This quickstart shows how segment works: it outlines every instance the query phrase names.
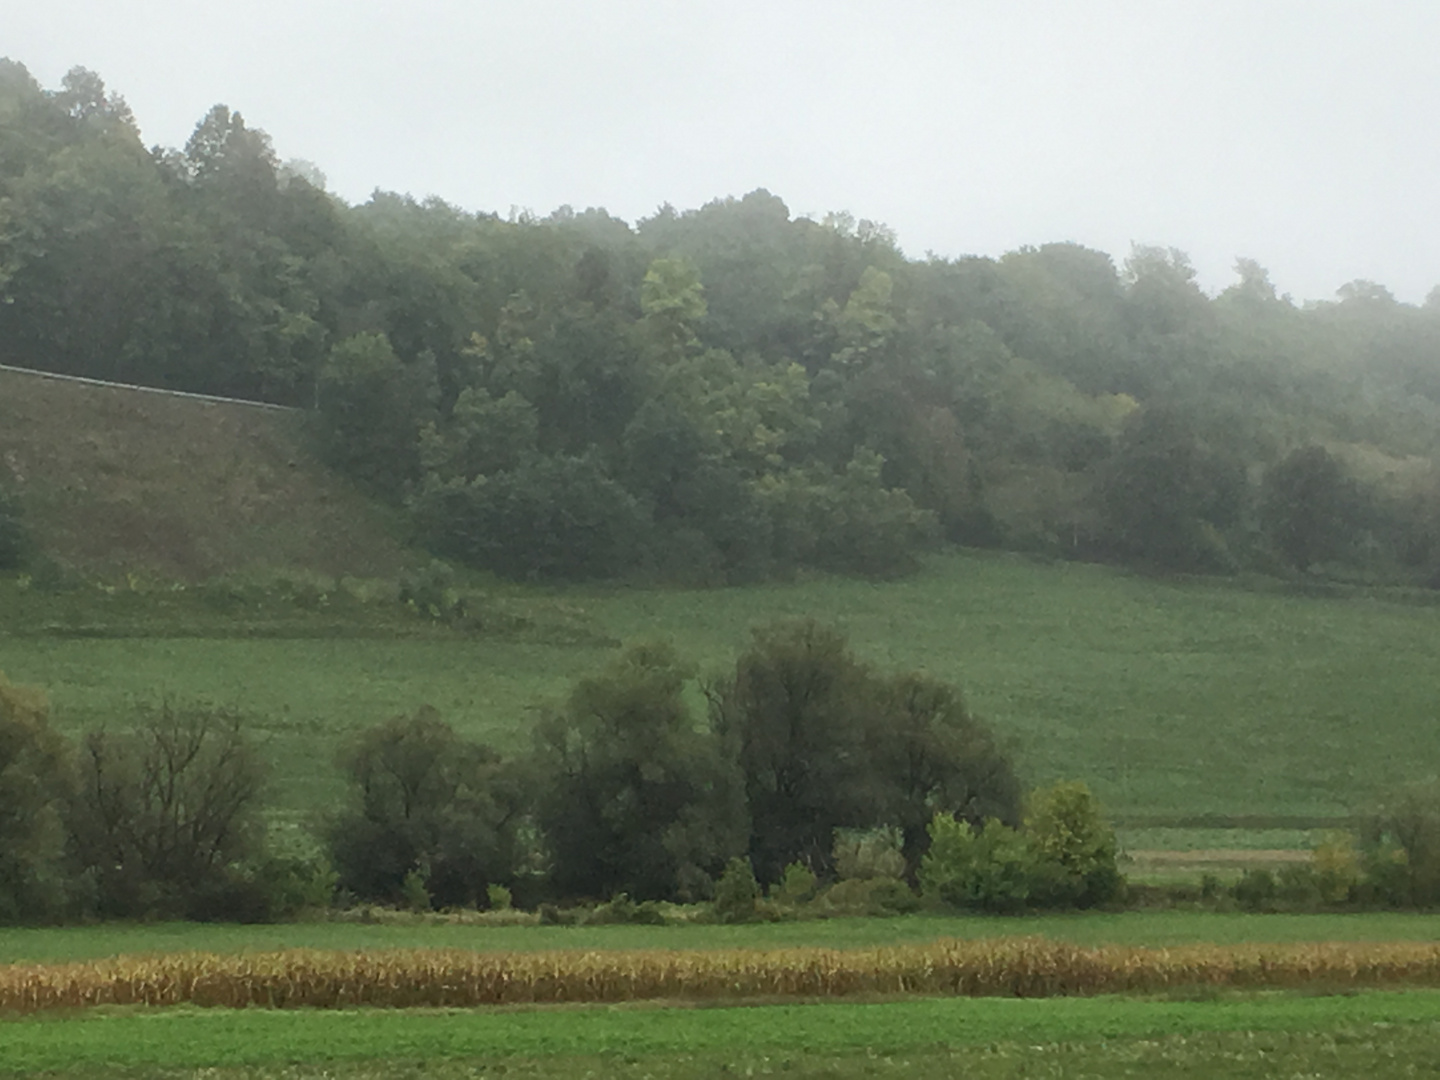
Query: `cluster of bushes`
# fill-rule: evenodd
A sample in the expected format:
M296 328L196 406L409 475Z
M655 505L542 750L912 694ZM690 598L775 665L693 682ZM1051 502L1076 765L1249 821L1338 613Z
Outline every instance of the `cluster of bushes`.
M582 925L627 924L656 925L679 920L739 923L856 916L887 917L928 909L1016 913L1027 910L1092 907L1119 899L1124 886L1115 837L1086 786L1075 781L1032 792L1022 826L1014 829L992 818L979 829L949 813L937 813L928 829L932 842L916 873L904 855L901 829L837 830L827 879L820 876L806 862L794 861L766 888L757 880L749 857L732 856L715 883L708 904L683 906L652 900L637 901L622 891L605 902L564 907L542 902L535 919L544 924ZM510 903L510 890L503 890L504 908Z
M704 681L667 645L631 646L540 717L530 751L510 761L461 738L428 709L364 732L343 757L357 797L327 825L327 842L342 888L362 900L408 905L419 883L434 905L485 905L492 885L503 885L519 903L625 896L636 902L710 900L730 861L740 858L766 883L778 883L797 861L828 880L848 856L833 844L837 830L892 829L899 876L913 879L929 840L928 827L937 808L978 824L992 817L1019 824L1021 793L1012 763L987 725L970 715L956 689L920 674L882 674L857 660L838 631L805 620L761 628L731 671Z
M1433 784L1407 788L1365 821L1357 833L1335 832L1314 850L1310 861L1273 871L1266 869L1249 871L1228 891L1237 906L1254 911L1305 911L1364 908L1432 908L1440 904L1440 788Z
M50 728L44 694L11 684L0 675L0 922L73 917L160 917L254 921L281 917L329 899L334 879L311 859L267 853L262 812L263 766L234 716L212 710L179 708L168 703L143 712L126 732L91 731L74 747Z
M923 892L948 905L998 912L1022 910L1027 907L1091 907L1117 898L1124 883L1117 865L1118 849L1116 839L1087 788L1081 783L1062 783L1034 795L1022 828L1015 829L993 818L978 829L949 815L937 816L931 826L932 844L921 865L920 881Z
M494 905L500 896L529 907L548 900L602 900L623 894L636 902L709 900L729 861L743 858L768 883L779 882L797 860L824 880L855 860L832 843L837 831L893 827L895 856L913 880L937 809L979 824L992 817L1018 825L1022 809L1014 768L987 726L969 714L955 689L922 675L879 673L853 657L842 634L809 621L763 627L730 672L697 684L692 669L665 645L632 646L540 718L531 751L511 760L461 737L428 708L360 733L340 755L354 797L317 826L325 867L266 854L260 761L233 715L167 704L142 712L131 730L91 732L73 747L48 727L43 695L2 684L0 778L4 915L15 920L59 913L123 917L268 918L294 909L334 887L353 899L419 908Z
M746 859L733 859L717 885L713 912L722 922L833 915L892 915L913 912L921 907L1014 914L1029 909L1089 908L1118 900L1124 887L1115 835L1085 784L1064 782L1032 793L1019 828L991 817L979 826L944 810L935 814L926 830L930 841L916 868L905 859L902 831L892 828L837 835L831 864L834 880L826 884L804 862L793 862L763 896Z

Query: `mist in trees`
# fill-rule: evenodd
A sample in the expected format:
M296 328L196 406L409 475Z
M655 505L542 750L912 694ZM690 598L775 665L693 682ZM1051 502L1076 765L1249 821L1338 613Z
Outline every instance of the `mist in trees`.
M416 537L443 556L515 578L635 578L713 584L788 575L808 568L880 576L903 573L940 540L1120 562L1166 572L1222 572L1242 567L1390 582L1440 582L1440 302L1406 306L1373 281L1348 282L1331 302L1299 306L1277 292L1262 265L1239 258L1234 286L1207 297L1183 251L1141 245L1119 257L1061 242L990 257L908 259L884 227L843 214L801 219L764 189L683 212L667 206L631 226L596 208L503 218L385 192L353 207L327 194L317 168L282 161L267 135L235 108L214 106L181 149L144 148L131 110L95 74L78 68L46 91L17 62L0 61L0 343L0 361L53 371L264 400L307 409L319 454L407 513ZM0 534L0 560L16 561L16 542Z

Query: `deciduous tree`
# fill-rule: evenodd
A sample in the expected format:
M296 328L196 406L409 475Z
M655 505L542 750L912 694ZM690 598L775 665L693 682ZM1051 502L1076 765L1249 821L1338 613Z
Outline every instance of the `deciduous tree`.
M561 709L541 720L534 759L540 784L537 817L550 855L552 884L561 894L601 899L622 892L639 899L699 898L731 859L745 848L743 787L713 734L698 727L685 698L691 672L669 646L650 644L630 647L599 674L580 680Z
M392 903L401 901L412 874L435 904L476 906L492 886L512 884L521 856L519 833L525 802L521 779L491 748L464 740L431 708L425 706L409 716L399 716L362 732L342 753L340 764L352 783L350 804L330 821L326 829L327 845L342 886L361 898Z
M168 702L142 711L133 730L122 732L94 731L85 738L79 757L79 775L70 815L70 829L78 861L94 884L96 904L102 914L123 917L192 917L228 907L223 894L237 883L236 870L262 853L264 837L261 797L264 767L235 715L206 707L184 707Z

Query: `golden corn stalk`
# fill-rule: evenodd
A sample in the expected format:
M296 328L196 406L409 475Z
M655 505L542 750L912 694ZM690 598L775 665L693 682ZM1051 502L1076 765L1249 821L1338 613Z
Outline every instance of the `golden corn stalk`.
M1247 989L1336 989L1440 986L1440 943L1197 946L1157 949L1110 946L1087 948L1036 938L977 941L945 940L929 944L843 951L811 948L772 950L491 953L444 950L357 952L294 951L232 955L189 953L62 964L0 966L0 1011L24 1012L105 1005L192 1005L223 1007L463 1007L549 1003L599 1003L650 1000L735 1000L781 998L837 998L861 995L1057 996L1154 992L1199 986Z

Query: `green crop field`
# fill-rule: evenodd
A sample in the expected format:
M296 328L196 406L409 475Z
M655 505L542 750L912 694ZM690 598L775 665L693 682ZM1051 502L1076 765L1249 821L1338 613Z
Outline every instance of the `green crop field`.
M592 926L504 926L465 924L434 917L402 918L378 925L344 921L290 923L258 926L183 923L117 924L55 928L0 927L0 963L48 963L192 951L222 954L298 949L355 950L426 948L510 952L540 950L709 949L816 947L839 949L923 943L945 938L1043 937L1084 946L1119 945L1162 947L1189 944L1440 941L1440 919L1432 914L1383 912L1359 914L1266 914L1162 911L1034 915L1017 917L917 915L888 918L850 918L748 925Z
M1010 556L952 554L935 557L918 577L884 584L838 578L732 589L496 589L496 603L527 615L528 632L468 637L405 623L389 615L295 612L293 619L260 623L173 593L126 599L97 592L40 597L0 582L0 668L14 681L47 687L60 728L72 732L100 723L123 724L135 701L202 699L241 710L275 762L273 801L295 815L331 804L341 788L330 763L344 734L427 702L463 731L513 751L524 747L536 704L561 695L572 678L602 663L615 642L648 637L670 639L704 670L719 670L744 645L750 627L777 618L811 616L841 624L862 656L882 666L922 668L957 683L1012 744L1029 782L1068 777L1087 780L1121 823L1134 826L1227 825L1291 830L1323 825L1369 805L1400 781L1426 778L1440 769L1440 701L1432 660L1440 651L1440 610L1425 595L1313 597L1215 580L1165 582L1081 564L1045 565Z
M322 810L344 791L331 762L346 733L429 702L466 733L518 752L537 709L628 639L668 638L705 673L729 664L757 623L807 615L841 624L861 656L884 667L919 667L956 682L1011 743L1031 783L1076 776L1100 792L1133 849L1235 849L1237 859L1313 844L1324 826L1377 799L1398 781L1428 777L1440 759L1440 704L1429 672L1440 641L1440 610L1416 595L1315 597L1221 581L1158 582L1095 566L1039 564L1015 557L954 554L934 558L919 577L881 584L831 579L727 590L489 588L503 633L464 636L405 613L393 599L364 602L340 594L300 605L146 586L49 590L0 581L0 667L15 681L45 686L62 730L126 724L137 702L204 700L241 711L273 764L272 802L292 821ZM0 1075L279 1078L647 1076L1130 1076L1413 1075L1438 1065L1435 993L1318 997L1278 994L1195 1000L916 1001L737 1008L307 1013L99 1010L62 1017L0 1020ZM1440 931L1432 914L1290 916L1159 912L1002 918L918 916L745 926L565 927L475 925L427 919L244 927L162 924L0 930L0 964L188 951L453 947L485 950L861 946L961 937L1039 935L1082 944L1174 945L1193 942L1434 941Z
M1370 1076L1415 1075L1408 1068L1433 1070L1440 1057L1436 1042L1440 992L1411 991L1322 998L1286 994L1226 996L1206 1001L1095 999L926 999L867 1004L771 1005L726 1009L612 1008L446 1011L116 1010L58 1019L0 1019L0 1073L25 1076L168 1075L275 1077L477 1076L498 1073L538 1076L867 1075L950 1076L1077 1075L1073 1066L1086 1065L1085 1075L1340 1075L1340 1066L1362 1066Z

